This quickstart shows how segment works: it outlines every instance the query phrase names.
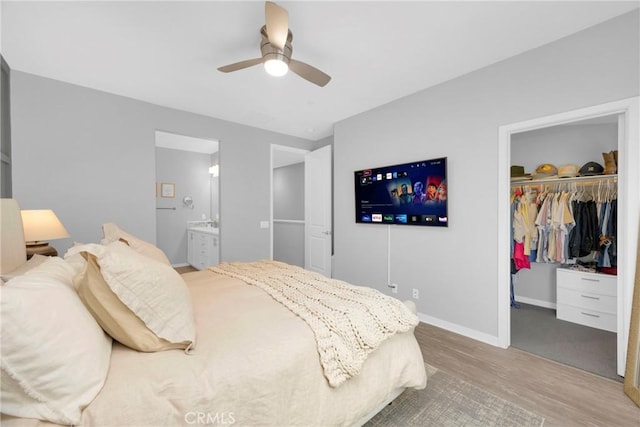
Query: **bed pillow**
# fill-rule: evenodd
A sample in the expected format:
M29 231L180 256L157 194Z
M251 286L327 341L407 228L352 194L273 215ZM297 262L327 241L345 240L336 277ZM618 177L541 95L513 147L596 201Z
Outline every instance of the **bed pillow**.
M79 253L70 253L68 249L63 258L73 269L75 273L74 276L80 273L85 270L86 261L84 257ZM74 241L72 247L82 246L86 243L82 243Z
M3 287L0 299L0 315L2 319L2 352L1 371L2 412L13 416L38 419L61 424L79 424L82 409L91 402L102 388L108 372L112 339L107 336L81 302L72 285L73 271L61 258L53 257L28 272L7 282Z
M115 223L106 223L102 226L104 238L101 242L105 245L117 241L122 241L135 250L135 251L170 266L170 262L162 250L150 243L140 239L119 228Z
M14 278L24 274L29 271L42 264L50 258L50 257L38 254L34 254L30 259L20 266L12 271L1 275L1 279L6 282Z
M171 267L138 253L122 242L116 241L105 246L92 244L76 247L69 250L70 255L78 251L86 256L87 263L84 271L75 277L74 282L80 298L104 330L116 340L133 349L146 352L152 352L178 348L189 351L195 341L195 327L193 311L189 292L182 277Z

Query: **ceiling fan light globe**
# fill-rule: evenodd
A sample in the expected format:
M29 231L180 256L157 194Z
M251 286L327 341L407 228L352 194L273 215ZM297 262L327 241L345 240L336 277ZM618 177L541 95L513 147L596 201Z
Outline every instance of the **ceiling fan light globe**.
M278 77L283 76L287 73L289 68L287 64L283 61L279 59L269 59L264 62L264 67L267 73L273 76Z

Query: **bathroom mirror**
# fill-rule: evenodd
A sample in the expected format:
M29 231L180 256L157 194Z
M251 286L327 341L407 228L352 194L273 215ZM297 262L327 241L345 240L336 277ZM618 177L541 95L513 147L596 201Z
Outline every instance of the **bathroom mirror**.
M632 303L632 308L627 355L624 383L624 392L640 407L640 232L637 256L634 289Z

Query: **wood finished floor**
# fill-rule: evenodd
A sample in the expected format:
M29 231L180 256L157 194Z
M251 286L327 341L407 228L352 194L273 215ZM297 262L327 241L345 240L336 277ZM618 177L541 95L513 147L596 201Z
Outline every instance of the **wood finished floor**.
M198 271L197 269L191 266L183 266L181 267L174 267L175 270L180 274L182 274L190 272Z
M543 358L514 348L501 349L421 322L415 331L425 362L455 376L516 404L545 418L544 427L599 426L640 427L640 409L624 393L621 383Z

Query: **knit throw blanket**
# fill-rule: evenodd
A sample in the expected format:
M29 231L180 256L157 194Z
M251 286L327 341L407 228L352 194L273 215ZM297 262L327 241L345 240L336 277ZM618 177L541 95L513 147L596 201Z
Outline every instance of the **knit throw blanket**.
M385 295L374 289L356 286L280 262L267 260L249 263L223 263L209 269L216 273L236 278L262 289L306 322L314 333L321 362L325 376L332 387L337 387L346 380L358 374L368 354L375 350L384 340L398 332L408 331L418 324L418 318L400 301Z

